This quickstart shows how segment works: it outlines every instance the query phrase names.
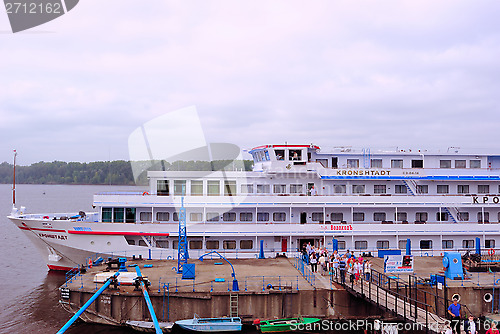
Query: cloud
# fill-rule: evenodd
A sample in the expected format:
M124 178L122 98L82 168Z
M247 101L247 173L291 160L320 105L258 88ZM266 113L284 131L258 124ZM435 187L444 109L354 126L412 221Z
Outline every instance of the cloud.
M127 136L139 125L167 112L191 105L197 106L208 141L231 142L245 148L276 142L314 143L323 146L350 145L364 147L414 146L441 147L456 144L460 146L498 148L496 131L498 127L500 34L496 16L500 4L491 0L479 5L464 1L369 1L358 3L347 1L227 1L223 0L174 2L125 0L85 0L63 17L25 33L0 35L0 126L1 134L0 161L11 160L11 149L22 146L26 161L53 160L90 160L127 158ZM0 30L9 30L7 15L0 14Z

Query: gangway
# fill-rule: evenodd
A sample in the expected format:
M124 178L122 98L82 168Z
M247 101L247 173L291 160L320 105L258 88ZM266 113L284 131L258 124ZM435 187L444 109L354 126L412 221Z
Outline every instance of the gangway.
M418 289L416 283L412 286L411 281L411 277L415 280L415 276L409 276L410 283L403 282L396 278L395 279L382 273L372 270L369 279L360 276L358 283L346 283L342 285L348 292L357 297L362 298L371 303L386 311L391 312L402 320L416 324L415 330L424 330L428 333L441 333L450 322L445 318L447 308L449 301L430 292L424 290ZM340 275L331 274L331 280L336 283L341 284ZM465 304L461 306L468 310Z

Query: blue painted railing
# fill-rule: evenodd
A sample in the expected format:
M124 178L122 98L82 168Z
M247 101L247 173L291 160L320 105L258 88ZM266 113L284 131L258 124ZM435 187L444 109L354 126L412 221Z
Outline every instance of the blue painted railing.
M306 262L302 257L296 257L293 263L295 267L302 275L311 285L315 286L316 277L309 267L309 266Z

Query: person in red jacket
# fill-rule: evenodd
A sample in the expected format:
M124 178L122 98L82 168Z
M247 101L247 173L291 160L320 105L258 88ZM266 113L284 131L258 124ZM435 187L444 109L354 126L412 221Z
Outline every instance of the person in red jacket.
M496 326L496 323L494 322L492 322L491 326L486 333L487 334L498 334L500 333Z

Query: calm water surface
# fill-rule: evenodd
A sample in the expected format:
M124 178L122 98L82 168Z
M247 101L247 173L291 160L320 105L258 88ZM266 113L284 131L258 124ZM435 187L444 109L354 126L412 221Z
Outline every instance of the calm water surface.
M58 289L65 281L65 273L49 272L42 257L21 230L14 226L6 217L10 213L12 206L12 186L0 184L0 222L1 226L0 243L0 281L2 285L0 296L0 333L56 333L72 316L58 305L59 294ZM26 206L27 213L48 212L77 212L81 210L88 212L92 211L92 195L97 192L108 191L142 191L143 188L116 186L85 186L63 185L18 185L16 188L17 206ZM74 334L87 333L132 333L124 329L118 329L113 327L78 324L66 332Z

